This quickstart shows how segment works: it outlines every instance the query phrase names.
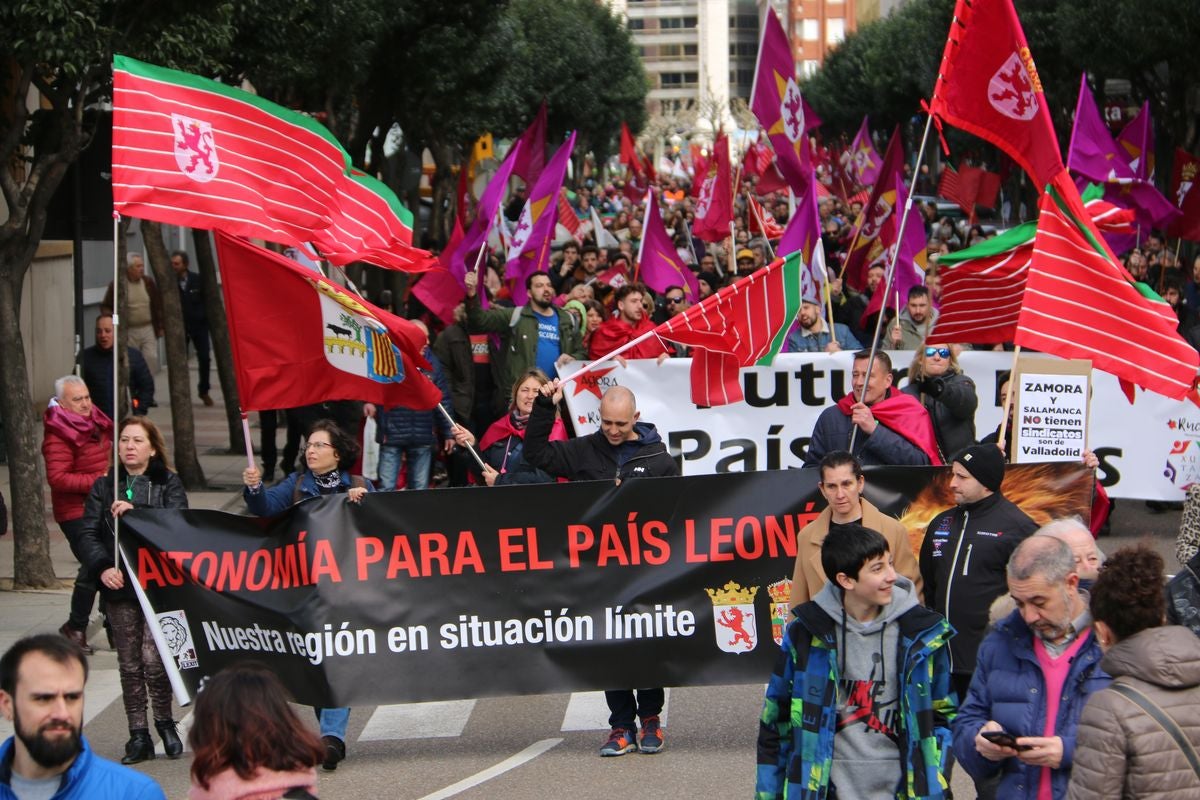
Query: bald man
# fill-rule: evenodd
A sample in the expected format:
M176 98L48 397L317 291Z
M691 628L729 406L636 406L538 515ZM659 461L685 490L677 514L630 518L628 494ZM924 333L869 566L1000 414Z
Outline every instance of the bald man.
M616 386L605 391L600 404L601 429L589 435L564 441L550 442L549 437L555 418L556 407L562 396L562 385L557 379L542 387L531 413L525 437L525 460L552 475L573 480L615 480L618 484L627 478L674 476L679 474L678 465L668 452L654 425L641 421L634 394L626 387ZM664 747L664 734L659 719L666 695L662 688L611 690L605 692L610 714L610 735L600 750L600 756L619 756L632 752L657 753Z

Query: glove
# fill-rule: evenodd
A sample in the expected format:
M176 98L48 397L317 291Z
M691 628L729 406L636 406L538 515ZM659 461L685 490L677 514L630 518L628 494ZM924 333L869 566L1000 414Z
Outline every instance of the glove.
M923 393L935 398L939 397L943 392L945 388L945 380L941 377L925 378L921 384L921 389Z

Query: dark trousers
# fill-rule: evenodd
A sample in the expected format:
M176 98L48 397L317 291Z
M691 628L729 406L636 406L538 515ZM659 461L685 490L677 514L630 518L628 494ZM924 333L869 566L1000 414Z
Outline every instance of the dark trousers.
M147 695L156 721L172 720L172 691L168 678L144 616L137 600L111 599L106 604L117 650L118 666L124 705L130 730L147 729Z
M68 624L73 628L80 631L86 631L98 590L98 584L88 568L84 566L79 547L85 526L85 521L82 518L58 523L70 546L72 552L80 563L72 593L68 620Z
M277 455L277 442L278 412L273 410L259 412L261 439L260 453L263 466L263 480L267 482L272 481L277 467L276 461Z
M605 695L610 712L609 723L610 727L636 731L637 727L635 719L644 719L660 715L665 701L665 692L663 688L647 688L635 690L619 690L606 690Z
M207 395L210 390L210 374L211 370L210 345L210 338L207 324L198 326L187 326L186 335L196 352L198 364L198 394Z
M995 777L978 780L973 779L977 800L996 800L996 794L1003 772ZM967 673L952 673L951 679L953 687L958 697L959 707L965 702L973 674ZM946 777L948 782L951 776L954 760L952 755L947 761Z

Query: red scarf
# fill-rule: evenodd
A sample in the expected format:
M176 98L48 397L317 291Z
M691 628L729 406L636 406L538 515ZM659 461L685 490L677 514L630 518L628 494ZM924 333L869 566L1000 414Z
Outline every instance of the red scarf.
M941 467L943 463L939 455L932 421L927 411L919 401L911 396L901 392L894 387L889 387L887 396L869 407L876 420L920 449L928 456L932 465ZM847 416L852 416L852 406L858 401L853 392L838 400L837 407Z

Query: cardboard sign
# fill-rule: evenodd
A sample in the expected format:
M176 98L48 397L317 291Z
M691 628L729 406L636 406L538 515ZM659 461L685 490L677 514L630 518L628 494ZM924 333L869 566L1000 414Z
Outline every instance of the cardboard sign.
M1014 430L1012 461L1018 463L1057 461L1080 461L1086 448L1090 402L1092 364L1086 360L1058 360L1020 356L1017 361L1015 412L1012 419Z

